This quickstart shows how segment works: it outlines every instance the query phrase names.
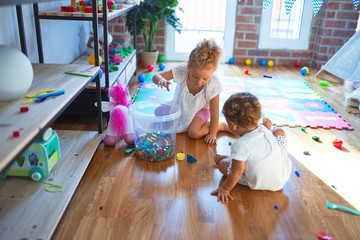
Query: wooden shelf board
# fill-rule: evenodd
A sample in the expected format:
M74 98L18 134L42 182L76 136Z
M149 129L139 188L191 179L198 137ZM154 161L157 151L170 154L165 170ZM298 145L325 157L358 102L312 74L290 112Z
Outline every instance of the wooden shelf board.
M77 187L85 171L97 148L102 135L95 132L77 131L59 130L57 131L60 141L60 146L61 158L45 181L63 186L63 192L52 193L45 191L46 184L34 182L29 178L23 177L10 177L0 181L0 235L2 239L50 239L57 226Z
M109 85L112 86L117 80L117 79L119 76L124 70L134 55L136 55L136 51L134 50L133 52L124 58L120 65L117 65L119 69L118 71L109 72ZM77 59L72 63L76 64L86 64L88 61L88 55L86 54ZM103 73L102 77L100 80L100 84L102 89L106 88L105 87L105 74ZM90 83L89 83L86 88L89 89L96 89L96 83L94 82Z
M29 108L29 112L20 113L21 102L26 98L21 98L9 101L0 102L0 127L1 131L0 138L0 150L1 154L0 165L0 171L4 169L10 162L28 146L35 137L49 125L86 86L92 78L69 75L65 74L66 71L79 72L93 76L98 73L100 68L88 65L60 64L33 64L34 74L33 82L30 88L26 94L45 89L55 88L58 90L65 90L65 94L53 98L49 98L45 101L41 103L34 103L26 104ZM20 137L13 137L13 131L20 131Z
M21 4L23 4L38 3L43 2L49 2L62 1L60 0L49 0L51 1L47 0L3 0L1 1L0 2L0 6L12 5Z

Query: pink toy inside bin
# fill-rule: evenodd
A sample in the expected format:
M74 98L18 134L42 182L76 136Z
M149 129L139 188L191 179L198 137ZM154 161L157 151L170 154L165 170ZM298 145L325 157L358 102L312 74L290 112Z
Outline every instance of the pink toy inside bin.
M168 159L173 156L176 142L177 123L181 113L180 107L177 104L169 102L160 102L156 101L148 102L142 101L132 104L129 108L133 123L134 132L135 150L138 158L147 161L162 161Z

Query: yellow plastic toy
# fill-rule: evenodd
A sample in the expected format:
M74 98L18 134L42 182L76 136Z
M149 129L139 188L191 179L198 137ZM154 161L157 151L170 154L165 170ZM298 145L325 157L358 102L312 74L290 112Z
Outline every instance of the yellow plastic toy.
M88 63L91 65L95 65L95 54L91 54L88 58ZM99 57L99 65L103 64L102 63L102 59L100 55Z

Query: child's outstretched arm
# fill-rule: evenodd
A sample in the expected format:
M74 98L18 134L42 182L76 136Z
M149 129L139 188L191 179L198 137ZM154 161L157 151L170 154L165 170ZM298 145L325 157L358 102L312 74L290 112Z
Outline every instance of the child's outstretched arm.
M166 71L156 75L154 75L152 79L153 83L162 88L165 87L167 90L168 92L170 89L170 83L169 81L173 79L173 77L172 70L167 70L169 71Z
M232 167L231 172L227 177L225 181L215 190L210 194L212 195L216 195L217 197L218 202L227 203L228 203L229 199L233 201L233 198L230 192L236 185L244 172L246 162L244 161L232 160Z
M219 94L214 97L214 98L210 100L210 120L209 133L206 137L205 135L205 142L208 144L212 145L216 143L216 136L218 131L219 113Z

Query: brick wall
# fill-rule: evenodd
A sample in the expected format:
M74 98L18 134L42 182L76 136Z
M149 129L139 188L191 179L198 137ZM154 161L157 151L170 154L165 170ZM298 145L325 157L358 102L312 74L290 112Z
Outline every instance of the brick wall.
M348 0L325 0L319 12L313 19L310 37L310 42L308 50L270 50L258 49L259 38L262 8L262 0L249 0L238 3L236 22L236 37L234 45L234 57L236 63L243 63L246 58L250 58L254 62L258 63L262 59L274 60L275 64L280 65L292 65L297 61L301 61L305 65L319 68L331 58L335 53L355 32L357 22L359 15L359 11L354 10L352 1Z
M127 28L125 24L126 22L126 18L125 16L121 16L114 19L112 19L109 23L109 31L113 37L113 41L122 42L123 42L127 45L132 45L133 47L133 38L127 30ZM159 29L153 43L153 48L157 50L159 50L159 55L164 55L165 33L165 26L163 20L159 25ZM138 52L144 49L145 47L144 40L141 33L137 37L137 50Z
M316 42L313 47L313 54L311 64L314 67L319 69L325 63L338 51L355 32L359 15L359 10L354 10L353 2L349 0L326 0L313 22L313 29L315 29L314 35Z
M359 15L359 10L354 10L353 3L351 0L325 0L319 12L313 19L311 30L309 50L275 50L271 49L267 50L262 49L258 49L262 7L263 0L243 0L238 3L235 30L234 51L233 56L236 63L243 63L245 59L250 58L254 63L258 63L262 59L273 60L276 65L292 65L297 61L301 61L303 65L307 65L318 69L332 57L335 53L355 32ZM132 38L126 30L125 21L125 17L119 17L109 22L109 29L114 37L114 41L121 41L132 45ZM159 55L164 55L165 33L164 23L162 21L157 35L154 41L154 48L159 50ZM144 43L142 35L137 35L137 51L144 49Z
M127 45L133 45L133 39L131 35L127 30L127 28L125 24L126 19L125 16L122 16L115 18L108 22L108 29L111 34L113 37L113 41L118 42L123 42Z

